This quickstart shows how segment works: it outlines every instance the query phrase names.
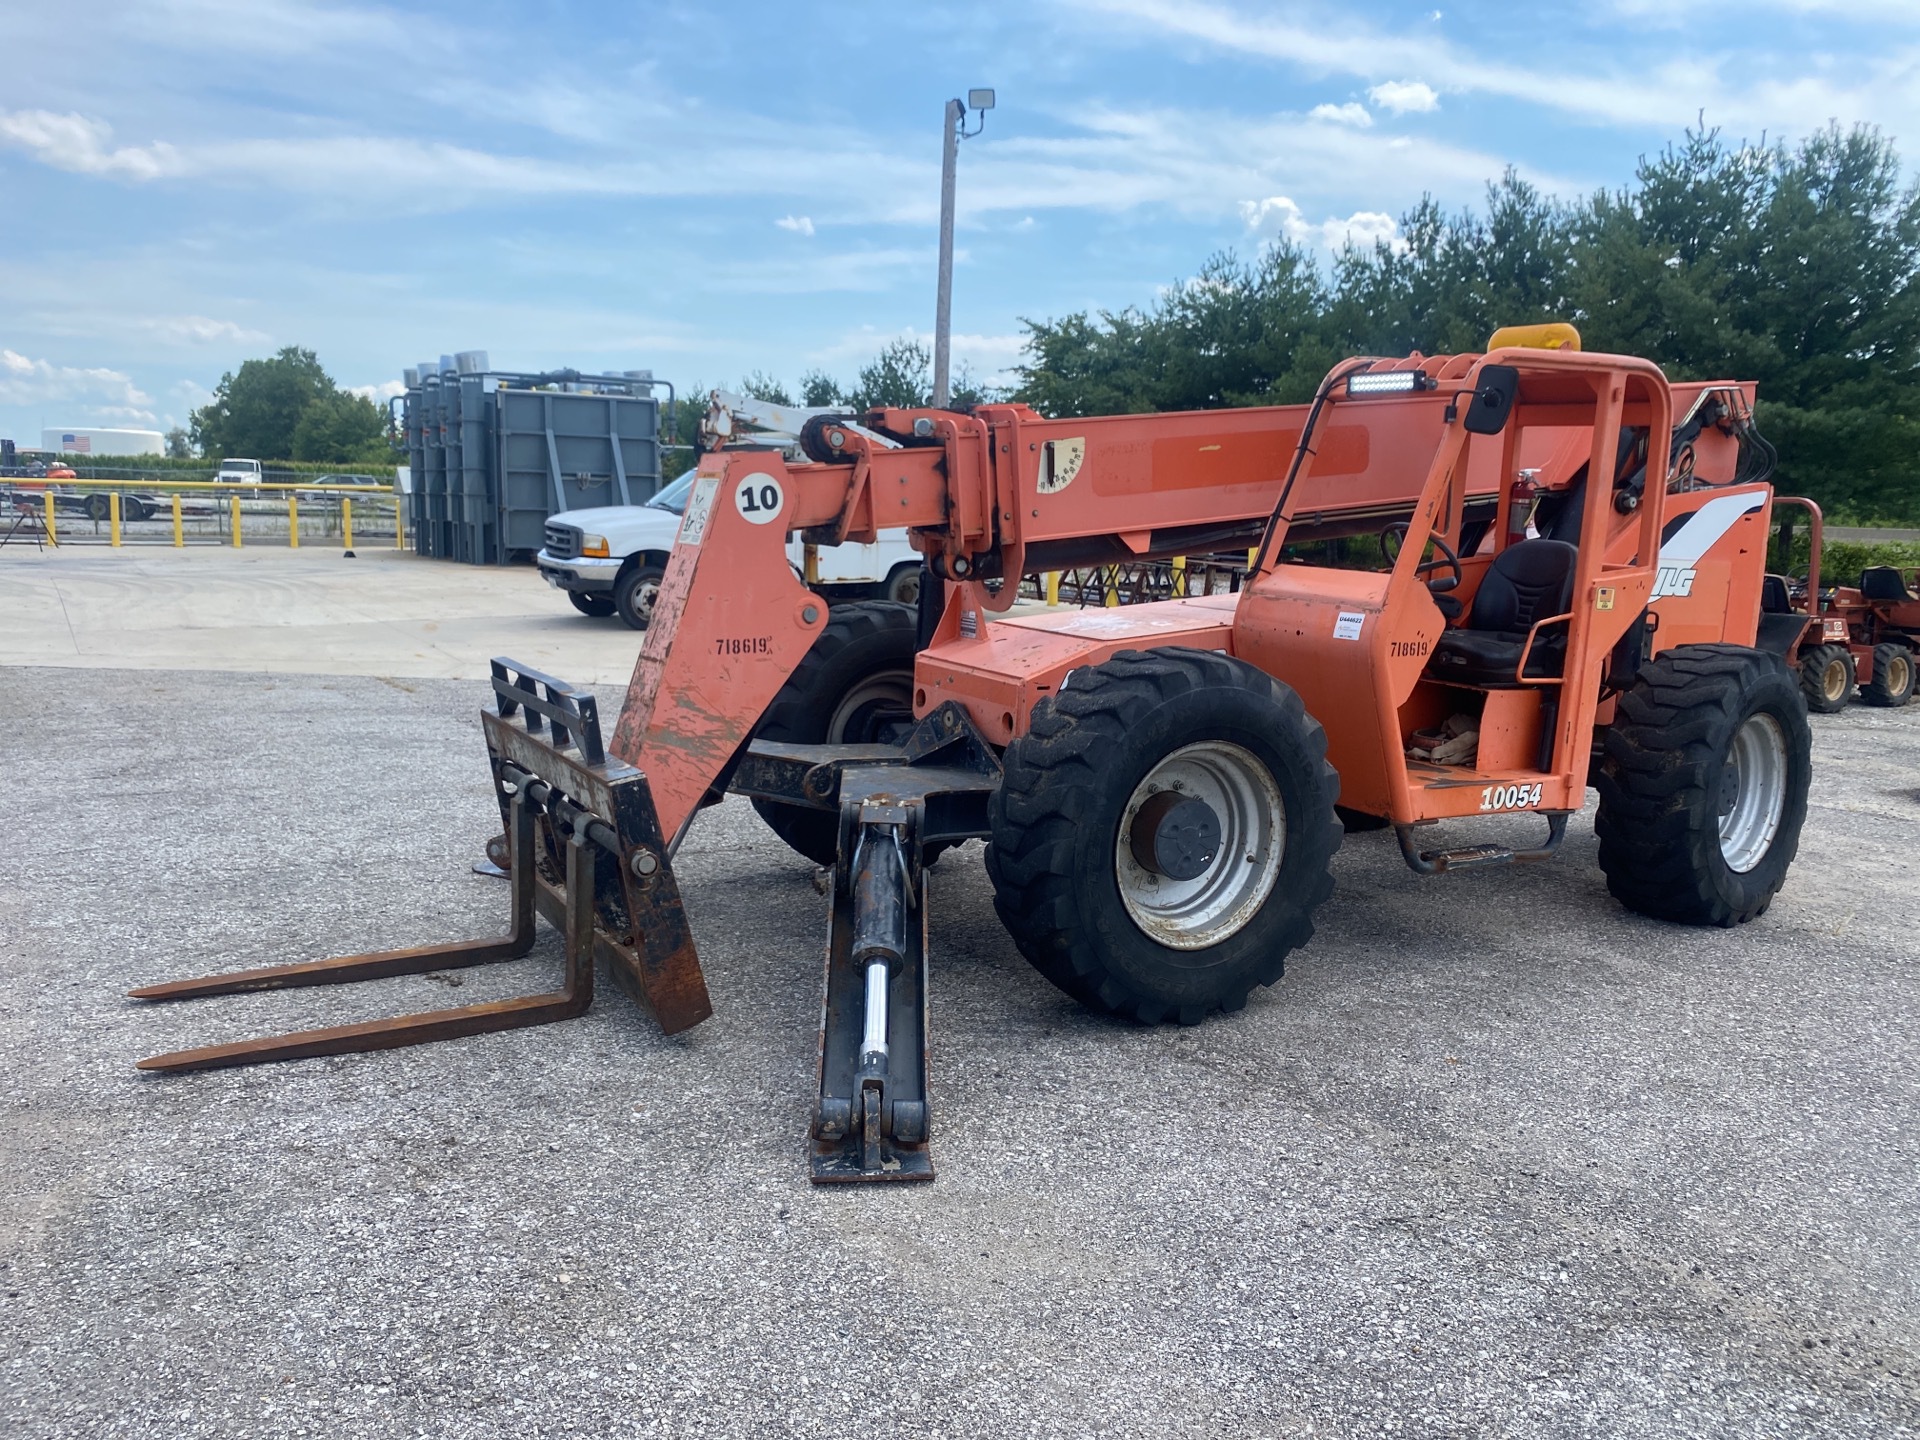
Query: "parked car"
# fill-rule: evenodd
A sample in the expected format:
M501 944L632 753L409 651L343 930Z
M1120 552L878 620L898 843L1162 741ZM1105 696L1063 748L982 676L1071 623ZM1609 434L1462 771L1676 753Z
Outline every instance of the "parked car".
M313 483L317 486L349 486L390 487L390 482L369 474L328 474L318 477Z
M535 562L542 577L566 593L576 609L594 618L618 615L630 628L646 630L694 478L689 472L643 505L597 507L558 513L546 520L544 545ZM878 543L819 547L819 589L828 594L877 594L907 604L918 598L921 558L909 545L904 528L882 531ZM803 543L795 537L788 542L788 559L798 569L803 561Z

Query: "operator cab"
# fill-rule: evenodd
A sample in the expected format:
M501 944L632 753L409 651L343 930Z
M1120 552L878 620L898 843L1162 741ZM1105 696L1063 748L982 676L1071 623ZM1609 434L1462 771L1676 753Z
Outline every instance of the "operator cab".
M1471 815L1528 810L1550 820L1550 847L1585 797L1596 712L1646 650L1662 503L1641 505L1651 477L1663 496L1667 470L1650 477L1648 435L1673 432L1669 391L1655 367L1622 357L1510 347L1479 355L1362 362L1330 379L1321 396L1330 421L1367 432L1370 481L1419 497L1409 518L1381 534L1390 569L1361 574L1301 566L1270 566L1260 575L1235 627L1236 651L1284 678L1328 725L1330 759L1341 776L1341 805L1400 826L1405 847L1412 826ZM1276 544L1293 518L1283 501ZM1475 497L1498 496L1491 519Z

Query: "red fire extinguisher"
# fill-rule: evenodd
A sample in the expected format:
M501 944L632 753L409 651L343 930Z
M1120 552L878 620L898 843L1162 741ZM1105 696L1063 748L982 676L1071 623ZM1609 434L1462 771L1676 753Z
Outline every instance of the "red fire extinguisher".
M1533 469L1524 469L1517 472L1515 482L1510 486L1507 543L1512 544L1525 539L1537 500L1536 479L1539 471Z

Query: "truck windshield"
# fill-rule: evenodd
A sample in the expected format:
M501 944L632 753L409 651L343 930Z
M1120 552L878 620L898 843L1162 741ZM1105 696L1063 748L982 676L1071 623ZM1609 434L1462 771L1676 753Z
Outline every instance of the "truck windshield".
M684 514L694 474L690 473L673 482L645 503L649 507L663 509L678 516Z

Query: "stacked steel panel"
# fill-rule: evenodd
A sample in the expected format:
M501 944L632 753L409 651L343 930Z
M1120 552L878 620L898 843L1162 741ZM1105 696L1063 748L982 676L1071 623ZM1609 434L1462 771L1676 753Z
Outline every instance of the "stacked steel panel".
M562 370L538 375L489 371L485 352L465 352L407 370L402 422L413 485L409 510L417 553L475 564L496 564L530 557L541 546L546 518L554 512L598 505L643 503L660 488L660 407L649 371L606 377Z

